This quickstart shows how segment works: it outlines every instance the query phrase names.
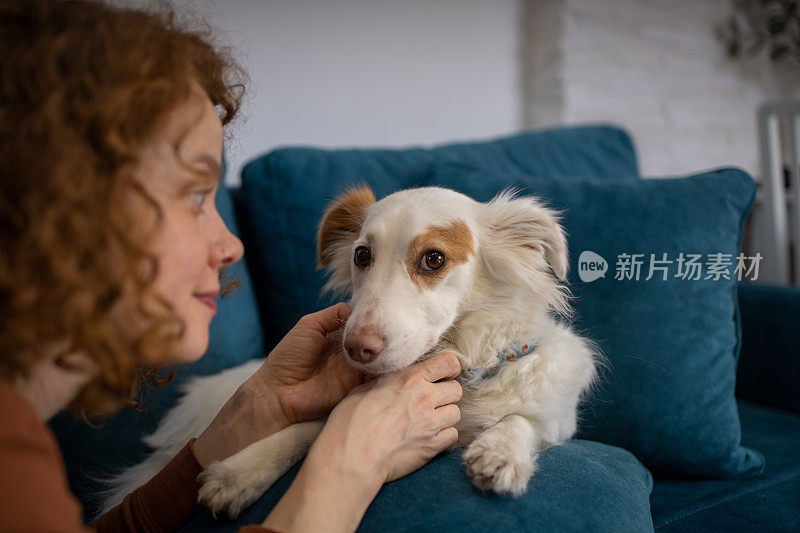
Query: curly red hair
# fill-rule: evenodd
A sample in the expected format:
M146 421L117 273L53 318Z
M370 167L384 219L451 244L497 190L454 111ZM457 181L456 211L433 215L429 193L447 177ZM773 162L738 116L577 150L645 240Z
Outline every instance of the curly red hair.
M216 106L223 124L229 123L237 112L243 91L243 74L229 55L214 48L208 28L190 31L180 25L171 9L141 12L90 1L3 0L0 4L0 151L2 182L0 193L0 378L9 379L25 375L42 354L42 346L68 341L66 352L81 351L89 354L100 370L72 405L83 412L106 412L132 400L145 362L166 362L172 358L184 329L179 315L152 288L159 264L144 242L128 232L137 223L120 204L132 193L140 194L159 215L158 206L133 177L139 152L198 84ZM124 292L146 321L123 340L111 314Z

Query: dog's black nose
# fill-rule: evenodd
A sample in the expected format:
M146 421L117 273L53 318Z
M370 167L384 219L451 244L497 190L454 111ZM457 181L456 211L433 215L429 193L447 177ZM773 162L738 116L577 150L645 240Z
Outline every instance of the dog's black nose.
M376 359L383 348L383 341L379 336L373 333L366 332L364 333L352 333L347 336L344 342L344 346L348 354L353 360L363 363L368 363Z

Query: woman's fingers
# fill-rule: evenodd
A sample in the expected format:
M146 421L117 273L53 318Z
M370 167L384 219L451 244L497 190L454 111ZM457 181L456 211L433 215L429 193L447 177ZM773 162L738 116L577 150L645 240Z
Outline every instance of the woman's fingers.
M461 419L461 415L460 410L456 404L449 404L444 406L436 408L435 411L439 424L438 428L441 429L456 425Z
M444 381L434 384L437 392L437 398L435 407L438 407L457 402L462 398L462 386L458 381L452 380L447 381Z
M458 432L454 427L450 426L440 431L433 439L433 446L440 452L456 444L458 440Z
M448 352L443 352L412 366L427 382L435 382L442 379L454 378L459 375L461 371L461 366L459 361L455 355Z
M347 303L341 302L332 306L317 312L304 316L300 321L306 321L308 325L316 328L324 336L337 331L343 327L350 315L352 311L350 307Z

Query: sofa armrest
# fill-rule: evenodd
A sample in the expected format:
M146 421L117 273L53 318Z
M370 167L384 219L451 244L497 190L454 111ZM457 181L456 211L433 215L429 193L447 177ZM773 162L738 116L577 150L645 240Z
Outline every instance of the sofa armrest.
M800 322L800 288L756 284L751 282L741 282L738 287L742 333L742 342L738 365L736 394L738 398L800 414Z

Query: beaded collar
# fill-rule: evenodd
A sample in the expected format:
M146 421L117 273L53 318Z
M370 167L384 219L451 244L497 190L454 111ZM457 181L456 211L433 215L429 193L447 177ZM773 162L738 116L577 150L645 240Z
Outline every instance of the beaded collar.
M496 355L497 363L489 367L463 369L459 377L459 381L466 386L473 386L484 380L489 379L495 376L505 364L517 360L534 352L538 345L538 338L527 342L515 342L502 350Z

